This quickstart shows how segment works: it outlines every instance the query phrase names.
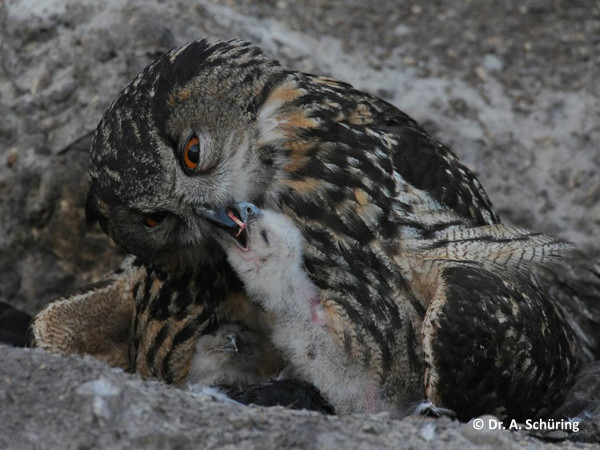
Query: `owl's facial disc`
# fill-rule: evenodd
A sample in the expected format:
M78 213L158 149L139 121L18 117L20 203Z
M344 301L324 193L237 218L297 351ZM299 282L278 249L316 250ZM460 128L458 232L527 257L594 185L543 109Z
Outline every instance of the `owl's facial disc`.
M218 214L218 208L232 204L234 199L250 200L259 203L272 192L280 162L274 146L268 145L270 138L262 141L264 124L258 119L259 110L273 88L287 75L286 71L246 43L199 40L166 54L149 66L125 88L104 114L95 133L90 156L90 188L86 209L88 218L99 222L106 233L124 249L146 261L169 269L193 265L199 260L211 261L224 258L224 254L215 255L214 228L218 225L225 233L229 230L240 246L245 246L244 219L238 215ZM206 204L209 210L201 214L195 210L195 205Z

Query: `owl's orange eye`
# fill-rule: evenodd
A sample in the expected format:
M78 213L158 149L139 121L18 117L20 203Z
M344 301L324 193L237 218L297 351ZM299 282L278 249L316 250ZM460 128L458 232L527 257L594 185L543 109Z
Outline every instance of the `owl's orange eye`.
M151 217L149 216L145 218L145 222L148 227L154 227L158 225L160 223Z
M160 211L148 215L144 217L144 222L147 227L152 228L157 226L166 217L167 213L166 211Z
M198 165L200 157L200 143L198 138L193 134L188 140L185 146L184 151L183 157L185 165L189 170L194 170Z

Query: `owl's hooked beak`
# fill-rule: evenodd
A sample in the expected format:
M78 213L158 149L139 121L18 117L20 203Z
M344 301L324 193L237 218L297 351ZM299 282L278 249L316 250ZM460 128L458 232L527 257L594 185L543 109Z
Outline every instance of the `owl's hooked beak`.
M206 220L211 224L228 231L235 230L240 226L238 218L233 218L231 214L231 208L226 208L212 209L202 205L194 205L194 211L195 213Z

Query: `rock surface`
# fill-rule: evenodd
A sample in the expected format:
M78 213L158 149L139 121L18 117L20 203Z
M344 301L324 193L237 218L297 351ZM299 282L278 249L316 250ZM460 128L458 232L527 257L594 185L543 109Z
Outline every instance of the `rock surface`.
M54 298L78 286L98 280L124 257L96 226L88 227L84 219L87 154L94 128L111 100L142 68L167 49L202 36L241 37L262 46L267 54L296 69L334 76L387 99L417 119L476 172L504 221L566 236L592 255L600 255L600 60L600 7L595 0L566 3L532 0L485 3L442 0L423 2L310 0L144 1L8 0L0 3L0 214L0 300L34 313ZM114 371L91 359L60 358L39 352L0 347L0 448L171 448L195 444L205 446L319 447L446 446L465 448L472 443L510 448L522 442L540 444L519 433L473 431L468 425L412 417L399 421L387 417L331 418L283 410L248 409L219 403Z
M392 448L396 449L432 447L452 450L480 447L512 449L526 446L533 449L546 447L543 442L522 432L513 432L494 429L475 430L471 424L462 424L448 420L411 416L402 420L394 420L387 415L334 417L314 412L296 411L280 407L269 408L247 407L231 403L208 392L193 393L182 391L155 381L141 381L136 377L111 368L91 358L70 357L65 358L35 350L21 350L0 346L3 356L0 371L0 448L24 450L65 448L82 449L104 449L259 448L324 448L369 449ZM591 444L567 443L564 448L589 448Z

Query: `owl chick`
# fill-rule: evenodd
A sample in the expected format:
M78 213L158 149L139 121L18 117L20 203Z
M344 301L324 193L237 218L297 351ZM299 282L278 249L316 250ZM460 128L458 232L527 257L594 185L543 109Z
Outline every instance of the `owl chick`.
M354 412L380 412L384 407L379 386L367 367L338 348L329 328L331 324L322 303L318 289L304 271L302 254L304 239L292 221L283 214L261 209L250 203L236 203L221 215L232 217L237 226L225 231L222 221L214 221L221 243L233 268L242 280L250 299L260 305L274 316L272 336L275 346L281 350L297 376L319 387L321 391L339 414ZM386 399L391 403L401 403L396 399Z
M186 378L186 386L193 391L204 386L211 386L234 401L244 404L253 404L261 406L283 406L293 409L302 409L319 411L324 414L334 414L335 410L312 384L298 380L287 380L273 379L272 376L279 367L279 350L275 348L269 335L262 330L250 330L238 323L225 323L213 332L204 334L197 340L190 370ZM286 367L285 373L291 373Z
M186 384L198 384L206 386L231 385L244 385L266 381L267 375L272 372L271 367L274 361L273 354L276 354L276 350L270 341L268 336L261 332L253 332L238 323L225 323L213 332L204 334L197 339L190 370L186 378Z

